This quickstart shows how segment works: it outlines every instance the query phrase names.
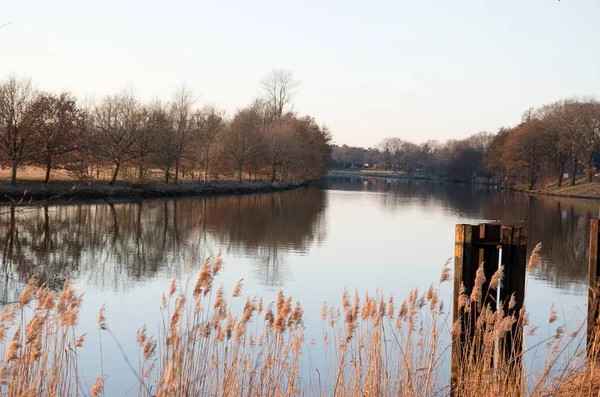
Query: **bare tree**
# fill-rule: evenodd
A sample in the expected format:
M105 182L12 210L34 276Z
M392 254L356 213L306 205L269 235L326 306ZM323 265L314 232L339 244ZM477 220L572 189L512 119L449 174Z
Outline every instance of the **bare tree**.
M319 126L312 116L305 116L301 118L294 118L295 130L298 146L295 150L295 160L293 169L286 173L283 178L288 177L309 180L315 180L323 176L329 167L331 159L331 149L330 145L332 140L331 133L326 125Z
M555 164L557 174L557 186L561 187L567 162L572 156L572 152L568 134L564 131L564 125L563 121L565 109L564 103L560 102L556 102L542 107L536 110L535 116L539 121L541 136L540 147L549 164Z
M12 76L0 86L0 124L2 128L0 132L0 145L12 167L11 182L15 186L17 182L17 169L22 163L24 159L31 155L34 150L31 139L35 131L27 126L28 109L35 94L29 79L20 79L14 76Z
M485 161L485 169L489 176L496 176L499 180L499 184L504 184L506 180L508 169L503 157L504 147L512 130L505 128L500 128L498 132L495 135L487 150L487 153Z
M78 101L79 108L82 118L82 128L75 130L78 136L74 138L78 142L77 149L68 153L65 167L68 172L75 175L81 179L94 178L99 178L101 167L109 165L109 160L95 149L95 135L96 131L95 124L96 110L97 108L95 98L87 94L84 98Z
M577 100L570 99L562 101L562 105L561 116L558 120L560 130L564 133L567 140L567 144L569 148L571 160L571 185L575 185L581 151L581 146L584 142L585 135L582 120L582 108L581 103Z
M260 82L263 89L263 97L266 101L268 103L270 112L274 121L281 119L284 113L284 109L291 101L293 97L295 88L298 86L299 82L294 79L292 74L290 71L283 69L274 69Z
M225 133L224 138L224 148L236 174L238 181L242 182L243 173L248 167L250 163L254 162L260 155L261 151L261 134L260 132L261 124L259 116L253 108L246 108L237 112Z
M171 104L171 116L175 136L173 150L174 148L175 166L175 184L179 182L180 169L182 161L193 139L192 128L191 124L193 99L193 91L183 84L173 96Z
M117 179L120 168L123 164L139 157L139 152L134 151L134 147L140 138L143 131L141 127L143 115L141 106L132 93L126 93L124 92L119 95L105 98L100 105L96 107L94 120L95 124L94 149L110 160L114 165L114 171L111 179L110 184L114 184Z
M488 132L482 131L471 136L466 139L467 143L474 149L486 154L491 143L495 135Z
M382 141L379 146L384 158L385 166L386 170L396 171L400 169L401 165L403 151L403 147L405 143L402 139L395 137L387 138Z
M530 190L533 189L537 179L537 174L540 167L540 145L541 141L540 122L535 119L528 119L512 130L508 137L503 149L503 160L509 170L520 174L524 173Z
M283 172L293 164L295 158L298 154L297 149L299 147L292 118L282 119L277 122L270 125L266 126L264 131L265 135L266 147L269 163L271 167L271 183L277 178L277 172L279 172L279 181L283 176Z
M78 107L75 98L68 93L64 92L59 95L44 93L38 95L29 108L31 126L34 130L37 151L33 157L33 163L46 168L44 183L49 183L51 170L55 166L56 158L76 149L80 143L81 135L74 130L83 128L83 116Z
M419 168L422 163L422 159L421 152L419 146L411 142L405 142L402 146L402 150L401 163L404 170L411 179L415 171Z
M174 131L174 124L171 117L172 113L169 107L159 100L155 99L150 104L146 106L147 116L146 123L144 127L144 134L150 135L142 139L149 139L147 147L152 149L148 151L148 156L146 160L146 166L159 168L164 171L164 182L169 184L171 169L175 163L176 155L176 135Z
M594 154L600 151L600 103L594 99L589 99L582 104L582 111L583 115L582 120L582 127L584 134L584 141L581 147L581 156L586 162L586 166L588 174L588 182L592 182L594 174Z
M138 138L134 142L131 149L138 172L138 181L142 182L151 166L153 157L161 150L160 143L160 138L167 119L165 110L159 102L154 102L149 105L141 107L140 112L140 133Z
M439 141L435 140L428 140L428 141L420 145L420 149L422 157L423 169L426 175L432 176L441 170L440 163L438 154L443 147ZM375 149L369 149L376 151L370 156L373 157L377 162L378 156L378 151Z
M213 106L206 106L195 114L194 120L195 136L200 155L200 160L204 168L204 184L208 183L209 175L209 166L212 159L213 151L216 141L221 133L226 127L225 112Z

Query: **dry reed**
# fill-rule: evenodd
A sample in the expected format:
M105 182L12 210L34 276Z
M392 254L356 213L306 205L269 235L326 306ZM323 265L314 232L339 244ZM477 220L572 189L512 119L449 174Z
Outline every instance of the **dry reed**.
M440 285L452 279L447 261L438 285L429 287L422 295L416 288L397 307L394 299L378 293L374 295L343 292L340 310L324 303L322 310L323 341L305 341L303 306L280 291L275 301L268 303L256 297L242 297L242 280L233 288L232 301L227 301L224 286L214 288L215 278L223 264L219 254L214 260L204 262L192 290L189 294L173 279L167 296L163 295L161 308L164 326L156 336L149 334L146 325L139 328L136 338L140 353L138 368L131 368L138 381L138 395L159 397L196 395L217 396L429 396L448 395L452 386L458 396L536 396L597 393L600 378L591 364L584 370L566 351L577 334L560 327L545 345L547 366L535 373L528 373L522 366L523 356L516 347L505 344L507 334L517 338L535 332L524 311L514 312L514 304L489 301L489 291L483 291L486 276L480 266L471 294L462 286L459 298L460 319L449 326L440 296ZM0 362L0 394L4 396L102 396L109 379L102 373L88 390L83 389L78 368L78 351L83 348L85 335L74 335L82 299L67 282L59 295L31 278L17 303L5 305L0 314L0 342L7 353ZM455 345L462 351L457 378L450 384L448 373L449 340L469 332L474 342ZM103 306L99 311L98 324L101 333L111 332ZM502 283L503 271L501 267L490 281L489 288L496 290ZM312 356L315 343L324 359L317 365L303 357ZM243 304L242 312L234 315L233 302L239 298ZM558 320L552 306L548 323Z

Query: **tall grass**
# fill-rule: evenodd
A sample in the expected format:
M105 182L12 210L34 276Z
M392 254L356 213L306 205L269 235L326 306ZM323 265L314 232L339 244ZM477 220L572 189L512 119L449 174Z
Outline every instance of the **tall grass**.
M532 373L521 350L506 347L507 334L519 338L536 330L527 322L527 312L512 313L511 302L497 302L498 311L491 311L493 291L501 285L503 273L501 268L490 281L488 291L481 290L485 280L482 268L470 295L463 289L459 299L461 316L454 324L450 323L439 295L440 285L451 279L451 269L445 264L438 284L421 293L415 289L401 303L378 293L361 295L344 291L340 308L324 303L322 310L322 341L305 340L302 305L280 291L275 301L266 302L256 297L244 297L242 280L227 294L223 286L217 287L216 279L222 267L221 255L203 263L197 278L193 280L173 280L167 293L162 295L162 324L155 336L143 325L136 336L140 357L124 357L136 379L137 396L440 396L449 395L452 387L455 396L501 396L598 395L595 362L576 358L576 333L567 333L562 326L543 345L524 348L544 350L546 366ZM67 282L60 294L42 285L33 277L22 291L19 301L5 306L0 314L0 340L3 356L0 362L0 396L102 396L107 378L101 362L98 377L91 388L84 388L78 365L78 354L84 345L85 335L74 334L83 298ZM109 319L101 307L97 321L101 339L132 340L134 335L113 335ZM450 383L448 359L453 339L462 359L455 363L455 378ZM462 343L459 336L467 333L472 336L473 343ZM556 311L550 309L549 324L556 322ZM243 302L243 310L235 311L236 301Z

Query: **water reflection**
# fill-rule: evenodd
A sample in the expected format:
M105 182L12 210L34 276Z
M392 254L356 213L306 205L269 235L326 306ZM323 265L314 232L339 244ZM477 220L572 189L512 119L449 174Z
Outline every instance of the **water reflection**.
M388 211L393 212L406 211L408 206L417 206L432 210L441 209L467 221L495 221L513 225L524 224L529 227L529 254L537 242L543 243L543 263L532 276L566 291L581 290L587 284L587 254L589 243L589 220L600 216L600 202L595 200L575 199L527 195L500 191L484 187L430 182L429 181L374 178L334 177L327 180L328 189L373 192L381 193L380 204Z
M13 301L25 281L35 273L51 287L60 288L67 276L78 279L102 291L125 291L160 274L169 277L187 271L188 266L197 267L202 259L223 248L226 260L251 262L254 276L265 287L280 287L291 275L285 260L309 254L311 247L323 245L327 229L345 220L333 218L325 225L325 214L330 196L326 190L312 188L273 194L146 201L133 203L72 204L29 208L0 207L0 229L2 256L0 275L0 301ZM586 286L589 219L599 215L598 201L522 195L460 185L415 181L334 177L326 181L324 188L342 191L379 193L364 201L355 201L348 207L336 197L336 214L354 220L364 206L379 206L385 214L403 215L416 208L435 224L436 219L457 222L501 221L506 224L525 224L529 226L529 251L538 241L543 243L544 261L532 276L565 291L581 291ZM379 236L394 234L395 230L378 230L383 220L368 219L375 228L369 235L376 240ZM326 243L335 246L333 252L353 251L344 238ZM324 258L324 264L336 262L336 257ZM394 255L390 252L380 252L376 255ZM365 241L365 249L374 242Z
M143 280L154 277L158 273L179 274L190 266L197 267L202 260L222 248L226 257L240 255L255 261L256 273L263 283L270 286L280 286L285 276L285 257L288 252L306 252L311 244L323 240L325 235L324 210L327 202L324 191L317 189L303 189L279 193L241 196L211 197L175 200L159 200L131 203L85 204L56 205L32 208L16 207L0 207L0 235L5 236L2 243L1 301L13 301L22 286L32 275L37 274L42 281L55 288L60 288L67 277L78 278L102 290L124 290Z

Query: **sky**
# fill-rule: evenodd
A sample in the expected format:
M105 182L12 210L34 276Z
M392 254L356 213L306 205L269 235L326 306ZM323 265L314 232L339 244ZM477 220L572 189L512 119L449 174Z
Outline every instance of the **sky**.
M82 98L99 98L133 86L141 99L169 99L182 82L194 90L197 105L214 104L232 114L260 95L260 80L273 68L289 69L299 82L293 102L295 112L311 115L329 127L337 144L375 146L384 138L394 136L417 142L463 138L480 131L496 132L500 127L518 124L525 110L569 96L596 96L600 91L600 0L449 0L339 1L335 0L273 1L162 1L0 0L0 23L11 23L0 30L0 79L12 74L30 78L38 89L54 91L67 90Z

